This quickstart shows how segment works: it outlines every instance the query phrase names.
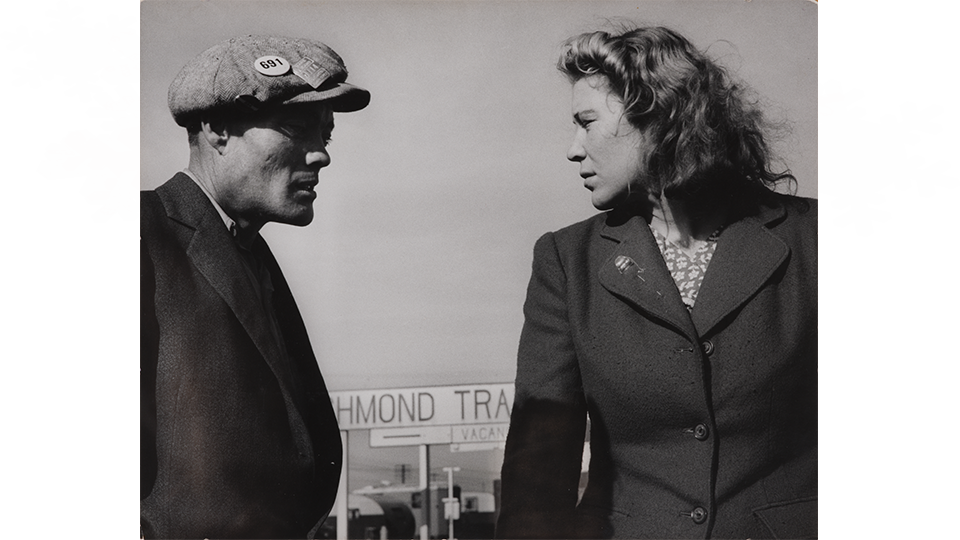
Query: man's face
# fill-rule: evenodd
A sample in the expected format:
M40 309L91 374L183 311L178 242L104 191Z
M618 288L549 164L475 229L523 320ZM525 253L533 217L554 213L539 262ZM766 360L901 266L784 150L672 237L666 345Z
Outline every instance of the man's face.
M314 216L313 205L319 170L331 163L327 148L334 125L332 111L322 104L306 103L282 106L244 121L229 122L226 129L229 136L222 150L224 167L217 176L214 187L218 201L227 213L242 227L259 227L270 221L301 226L309 224Z

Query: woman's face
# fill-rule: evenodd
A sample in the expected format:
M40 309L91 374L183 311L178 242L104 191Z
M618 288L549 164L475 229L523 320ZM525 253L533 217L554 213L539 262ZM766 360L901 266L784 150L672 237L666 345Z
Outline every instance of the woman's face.
M629 195L645 194L645 165L650 146L644 133L629 123L624 113L624 107L620 99L609 92L606 78L599 74L578 79L572 87L572 111L576 132L573 142L566 155L569 160L580 163L580 175L584 180L584 186L592 192L592 203L598 210L608 210L625 201Z

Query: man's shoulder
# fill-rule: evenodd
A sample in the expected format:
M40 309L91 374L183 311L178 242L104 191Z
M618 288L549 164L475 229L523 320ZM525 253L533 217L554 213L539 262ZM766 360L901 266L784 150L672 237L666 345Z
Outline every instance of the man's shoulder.
M145 212L151 212L157 208L162 209L163 207L159 194L154 190L142 190L140 193L141 220L145 217Z
M190 177L182 173L178 173L154 190L145 190L140 192L141 208L141 225L155 225L168 218L194 228L204 219L205 214L216 211L202 190Z
M158 193L154 190L146 190L140 192L140 212L141 240L145 235L148 235L158 227L165 218L166 213L162 202Z
M178 173L153 189L141 190L140 193L141 219L145 217L144 210L150 210L163 209L164 205L164 199L177 198L178 194L181 190L177 188L179 173Z
M149 241L165 236L164 232L170 229L175 222L186 222L183 216L190 213L189 208L197 204L192 201L198 198L191 196L189 184L193 184L192 180L182 174L178 174L154 189L140 191L140 239Z

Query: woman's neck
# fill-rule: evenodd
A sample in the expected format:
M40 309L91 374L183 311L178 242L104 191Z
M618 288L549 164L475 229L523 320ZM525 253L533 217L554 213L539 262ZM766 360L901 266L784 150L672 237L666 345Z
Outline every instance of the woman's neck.
M714 201L708 202L674 199L670 199L664 196L650 195L651 211L651 226L671 243L691 254L696 252L716 230L726 224L729 212L727 206Z

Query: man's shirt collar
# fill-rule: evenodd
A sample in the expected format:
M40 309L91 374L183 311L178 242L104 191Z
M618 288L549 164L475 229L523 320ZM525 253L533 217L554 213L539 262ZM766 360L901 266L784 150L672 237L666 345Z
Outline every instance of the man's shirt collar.
M213 205L223 221L227 229L233 237L237 237L237 227L236 222L229 217L200 181L196 177L193 173L186 169L185 168L182 172L193 180L201 189Z

